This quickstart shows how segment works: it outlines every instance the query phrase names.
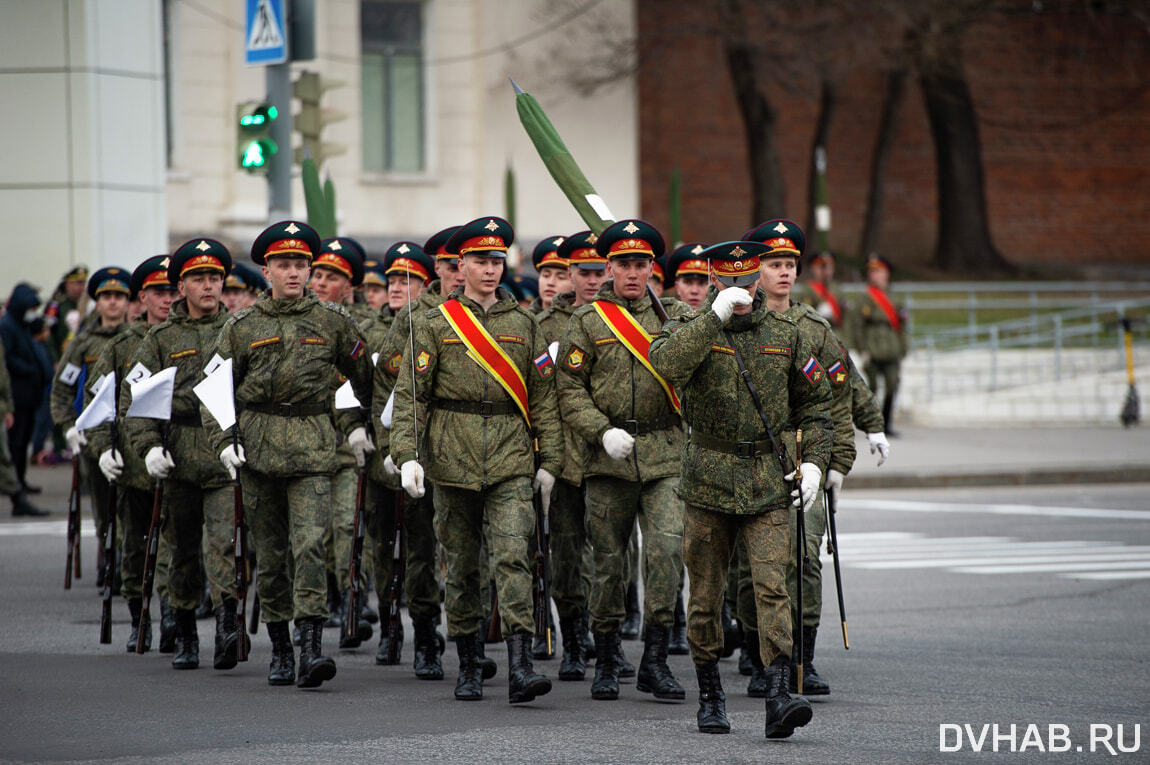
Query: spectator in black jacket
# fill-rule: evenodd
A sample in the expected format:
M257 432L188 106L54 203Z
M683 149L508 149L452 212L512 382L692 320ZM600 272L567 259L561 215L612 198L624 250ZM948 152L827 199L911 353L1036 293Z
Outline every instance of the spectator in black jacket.
M14 288L7 304L5 315L0 320L0 337L3 343L7 368L11 380L14 421L8 432L9 448L19 482L27 493L39 493L39 487L30 487L25 480L29 446L34 426L35 416L47 386L52 378L52 368L43 355L36 350L30 327L40 316L39 308L42 302L35 289L26 283L20 283Z

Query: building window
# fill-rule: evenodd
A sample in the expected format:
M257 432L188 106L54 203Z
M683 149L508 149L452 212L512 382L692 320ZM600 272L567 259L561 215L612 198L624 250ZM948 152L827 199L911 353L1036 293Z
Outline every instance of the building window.
M364 170L382 172L419 172L425 169L424 128L423 14L421 2L403 2L388 0L361 0L363 140Z

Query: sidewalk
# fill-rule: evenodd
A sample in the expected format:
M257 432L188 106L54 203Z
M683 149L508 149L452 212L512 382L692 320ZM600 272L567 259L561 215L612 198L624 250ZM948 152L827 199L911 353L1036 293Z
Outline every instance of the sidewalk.
M857 459L845 482L848 488L893 488L927 486L981 486L1068 483L1129 482L1150 481L1150 424L1144 423L1125 430L1116 420L1113 426L1051 427L947 428L908 427L899 429L900 437L891 439L891 456L882 467L875 467L876 455L871 455L864 434L856 433Z

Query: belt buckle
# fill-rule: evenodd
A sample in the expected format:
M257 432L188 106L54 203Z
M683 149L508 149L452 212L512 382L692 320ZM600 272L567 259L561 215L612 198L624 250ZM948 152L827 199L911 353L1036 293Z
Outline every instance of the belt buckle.
M736 442L735 455L740 459L754 459L757 455L757 449L754 441L741 441Z
M293 416L293 411L295 408L295 404L282 402L277 404L279 416L288 417Z
M640 424L638 420L632 419L628 419L623 422L623 428L627 433L633 437L639 435L639 428Z
M493 407L495 402L489 401L481 401L479 404L479 412L482 417L487 418L494 416Z

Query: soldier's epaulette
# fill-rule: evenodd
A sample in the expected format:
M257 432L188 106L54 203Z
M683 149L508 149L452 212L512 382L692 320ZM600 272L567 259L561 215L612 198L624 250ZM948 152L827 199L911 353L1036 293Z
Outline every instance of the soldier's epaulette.
M232 323L237 322L251 314L253 307L251 306L247 306L231 314L228 321Z
M800 306L804 309L800 317L817 323L829 330L834 329L829 321L814 308L807 304L801 303L796 303L797 306Z
M780 313L773 311L768 312L768 316L792 325L797 327L797 321L791 316L785 313Z
M354 319L350 312L342 305L334 302L326 301L318 301L320 305L335 313L337 313L354 322Z

